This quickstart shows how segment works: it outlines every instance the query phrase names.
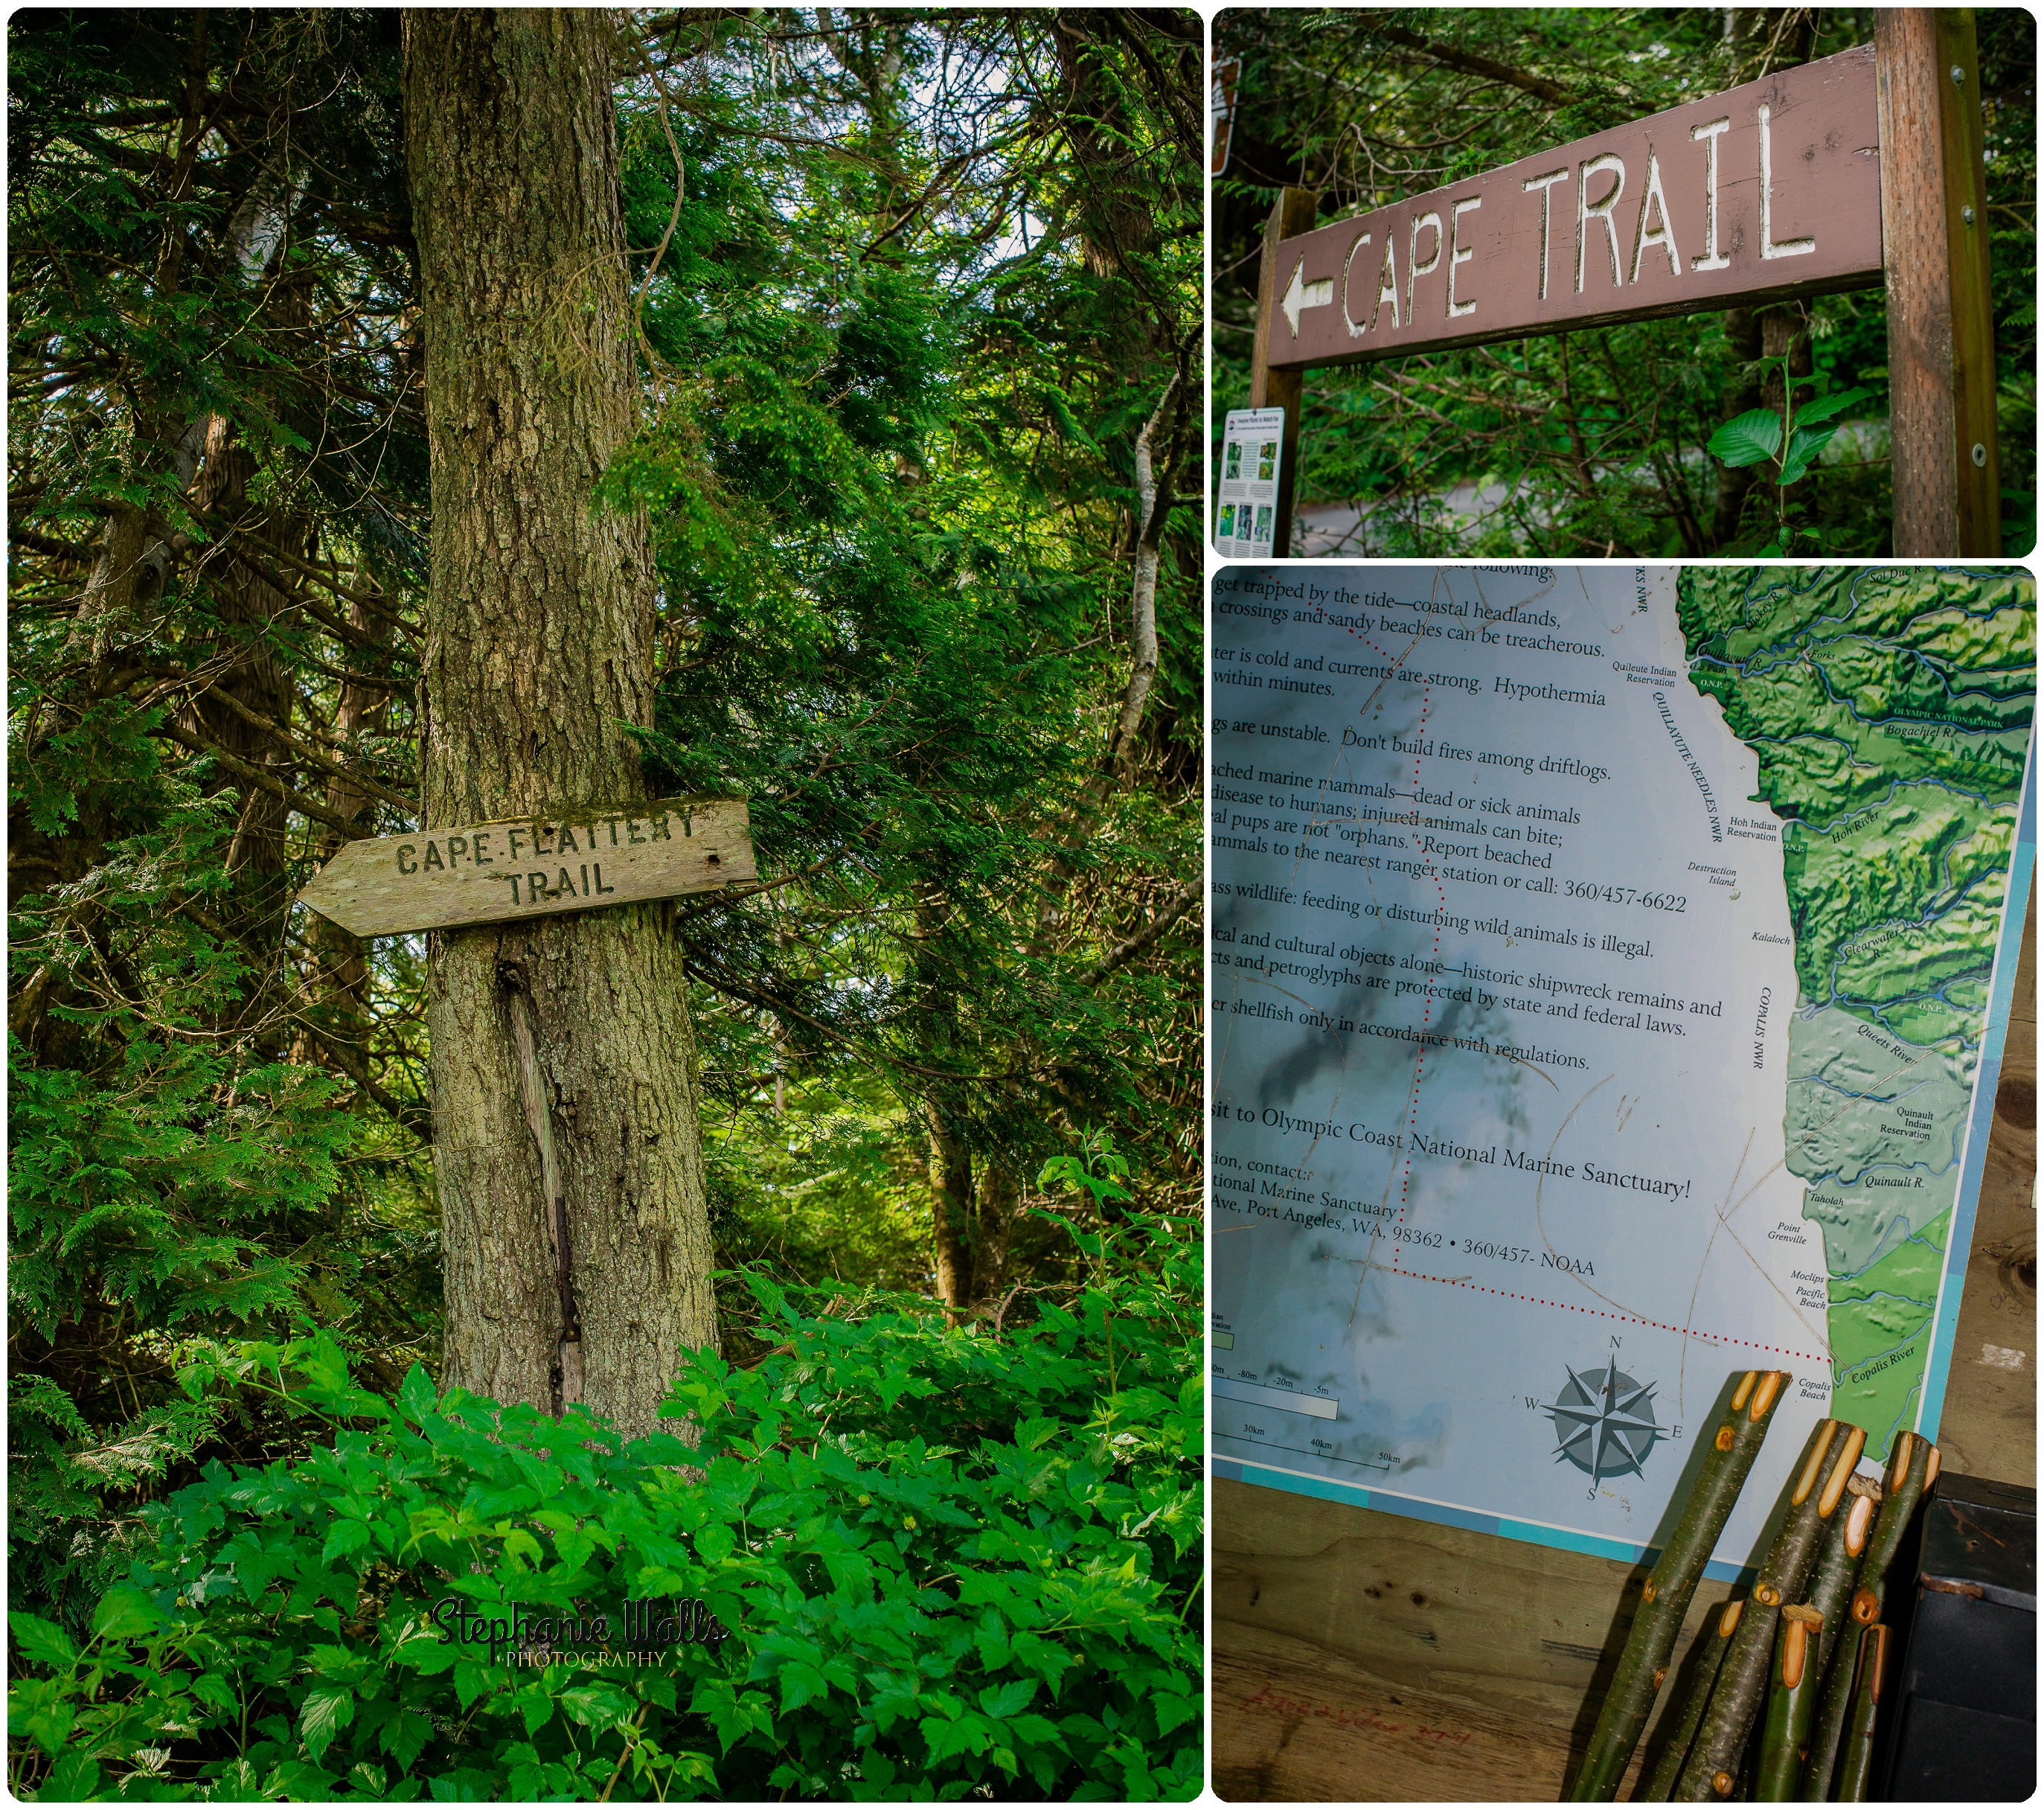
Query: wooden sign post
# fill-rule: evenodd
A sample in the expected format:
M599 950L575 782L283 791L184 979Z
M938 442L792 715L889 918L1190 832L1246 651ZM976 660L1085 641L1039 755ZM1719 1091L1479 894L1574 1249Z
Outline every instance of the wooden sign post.
M1249 405L1251 409L1281 408L1284 411L1274 524L1274 558L1289 557L1295 492L1303 368L1277 369L1273 367L1270 353L1276 343L1273 323L1277 306L1278 272L1285 241L1311 229L1317 206L1316 192L1289 187L1282 190L1266 229L1262 252Z
M352 842L299 894L300 901L355 936L371 936L519 920L714 890L756 878L746 805L741 800L669 800L616 810L578 811Z
M1882 219L1889 247L1887 306L1895 553L1915 557L2000 553L2000 505L1981 83L1971 10L1889 9L1876 11L1875 42L1878 65Z
M1301 379L1304 371L1591 326L1888 285L1897 554L1950 556L2000 553L2000 519L1978 79L1969 13L1884 11L1876 43L1794 67L1369 213L1316 228L1312 191L1285 189L1266 231L1251 404L1286 409L1285 472L1294 472ZM1288 480L1279 496L1278 554L1289 551L1293 489Z

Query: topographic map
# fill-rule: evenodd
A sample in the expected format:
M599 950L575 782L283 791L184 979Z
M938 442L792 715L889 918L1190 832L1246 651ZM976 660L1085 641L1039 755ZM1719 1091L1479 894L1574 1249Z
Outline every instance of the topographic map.
M1700 1425L1734 1370L1781 1367L1796 1379L1746 1496L1719 1545L1719 1570L1743 1560L1805 1429L1827 1412L1867 1428L1869 1468L1905 1427L1934 1433L1985 1139L2034 836L2027 794L2035 663L2034 586L2023 572L1931 568L1236 568L1215 581L1212 711L1213 1439L1219 1473L1627 1558L1652 1544Z

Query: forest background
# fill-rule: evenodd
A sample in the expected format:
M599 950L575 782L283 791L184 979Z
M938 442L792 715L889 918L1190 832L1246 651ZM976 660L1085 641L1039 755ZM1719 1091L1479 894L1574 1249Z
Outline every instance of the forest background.
M425 939L354 940L292 901L344 841L417 826L421 640L432 521L398 14L386 10L135 10L17 13L10 22L10 1512L14 1790L43 1797L954 1794L1184 1796L1198 1789L1201 599L1201 21L1169 11L689 10L619 16L614 85L642 425L604 481L609 505L647 513L658 570L657 716L640 750L655 793L747 798L761 882L673 906L696 1025L722 1342L675 1385L696 1451L440 1396L441 1259L427 1077ZM640 1592L707 1600L733 1636L632 1678L444 1663L422 1605L448 1581L556 1608Z
M1760 552L1777 534L1770 466L1727 467L1705 450L1720 426L1752 409L1781 407L1781 357L1793 375L1868 393L1808 474L1787 488L1786 517L1799 553L1878 556L1891 551L1884 296L1877 289L1778 306L1704 313L1308 373L1301 416L1297 507L1314 512L1294 550L1321 555L1440 558L1531 553L1554 557L1679 558ZM1442 9L1275 12L1228 7L1215 21L1215 56L1242 58L1229 167L1215 185L1213 433L1247 400L1262 232L1281 186L1317 190L1322 221L1362 212L1873 39L1871 9ZM2006 554L2027 554L2035 541L2035 26L2027 10L1978 9Z

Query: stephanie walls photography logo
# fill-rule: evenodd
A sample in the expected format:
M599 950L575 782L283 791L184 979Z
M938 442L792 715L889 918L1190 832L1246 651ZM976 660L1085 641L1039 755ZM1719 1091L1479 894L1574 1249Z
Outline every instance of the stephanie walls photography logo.
M557 1610L532 1615L520 1603L498 1605L495 1611L472 1609L451 1596L434 1604L430 1619L442 1631L439 1645L486 1645L490 1664L506 1655L514 1665L646 1666L657 1664L666 1653L679 1646L701 1645L714 1654L731 1632L701 1599L627 1599L622 1607L617 1648L613 1647L612 1619L608 1614L586 1615Z

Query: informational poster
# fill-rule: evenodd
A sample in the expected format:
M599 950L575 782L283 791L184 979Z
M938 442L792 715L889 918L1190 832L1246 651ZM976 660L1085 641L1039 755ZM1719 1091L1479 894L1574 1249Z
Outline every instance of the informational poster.
M1229 411L1226 418L1216 532L1217 550L1224 558L1258 559L1272 556L1284 424L1282 409Z
M1865 1427L1869 1469L1906 1428L1936 1434L2034 858L2034 586L2019 570L1530 567L1244 569L1214 581L1212 967L1212 1439L1219 1474L1629 1559L1650 1545L1730 1371L1776 1367L1794 1379L1714 1563L1720 1575L1746 1562L1808 1428L1827 1414Z

